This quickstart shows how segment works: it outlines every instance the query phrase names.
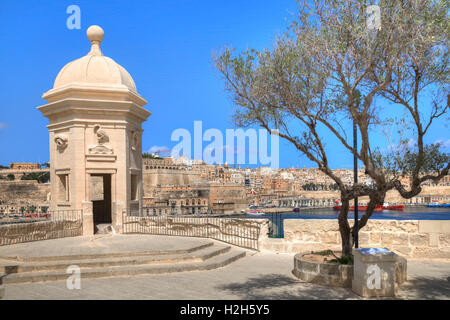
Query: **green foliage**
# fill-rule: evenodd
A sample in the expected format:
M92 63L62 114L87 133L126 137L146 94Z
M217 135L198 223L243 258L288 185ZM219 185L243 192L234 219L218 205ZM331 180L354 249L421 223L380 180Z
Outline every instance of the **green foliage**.
M423 173L433 173L441 171L446 165L450 159L449 155L445 153L440 150L442 144L438 143L433 144L429 144L424 146L423 151L423 159L420 159L417 150L413 149L408 149L405 153L403 162L400 163L400 168L404 174L411 174L415 168L414 164L419 163L419 171Z
M328 261L329 263L338 264L342 264L351 265L355 262L354 261L353 255L347 255L340 257L336 256L334 252L331 250L323 250L321 251L311 252L311 254L323 256L332 256L335 258L333 259Z
M45 183L49 181L50 179L50 173L48 172L32 172L28 173L25 173L21 178L21 180L35 180L39 182L40 183Z
M306 183L308 184L303 184L302 186L303 190L312 191L317 190L316 184L314 183Z
M328 185L321 183L315 184L317 183L308 182L310 183L303 184L302 186L303 190L309 191L328 190L338 190L339 188L337 184L332 184Z
M6 176L7 180L11 181L15 180L15 178L14 174L10 174L12 173L9 174Z
M164 159L158 156L159 155L152 154L145 152L143 153L142 154L142 158L147 159Z
M380 168L385 168L390 173L392 177L401 176L412 176L416 169L421 175L426 174L439 174L448 164L450 160L449 154L443 151L442 145L440 142L429 144L423 146L422 158L416 145L411 145L411 139L401 141L399 145L394 150L390 150L382 152L379 148L375 149L372 155L375 165Z
M337 257L334 259L329 261L329 263L339 264L352 265L354 264L354 259L353 255L346 255L341 257Z

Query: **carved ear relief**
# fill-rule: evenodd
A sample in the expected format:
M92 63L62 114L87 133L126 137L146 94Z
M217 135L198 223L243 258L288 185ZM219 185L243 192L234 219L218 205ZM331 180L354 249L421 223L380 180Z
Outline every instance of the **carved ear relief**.
M63 135L57 135L56 137L55 135L54 141L57 147L57 148L60 152L64 151L64 150L68 145L68 140L67 136Z
M139 138L140 136L138 131L134 131L132 132L131 145L131 149L134 151L138 150L139 146Z
M109 137L106 132L102 129L100 125L95 125L94 128L94 135L95 133L97 138L98 144L102 145L107 142L109 142Z
M107 133L102 129L100 125L99 126L98 124L94 126L94 133L96 137L97 141L97 143L98 144L89 146L89 153L92 154L113 154L113 149L109 146L105 145L105 143L109 142L109 137Z

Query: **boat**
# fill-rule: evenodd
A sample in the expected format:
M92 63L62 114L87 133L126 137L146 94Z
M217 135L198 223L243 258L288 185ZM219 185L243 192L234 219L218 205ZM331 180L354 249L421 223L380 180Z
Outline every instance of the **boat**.
M260 210L250 210L246 212L249 215L263 215L265 214L264 211Z
M379 206L384 210L400 210L400 211L404 209L404 205L390 205L386 203L382 206ZM377 207L378 209L378 206Z
M376 212L377 212L384 210L392 210L401 211L404 209L404 205L390 205L387 203L382 204L384 205L379 205L373 210ZM340 202L336 201L336 205L333 208L333 210L340 210L342 206L342 205ZM358 206L358 210L361 211L365 211L367 210L367 206ZM353 211L355 207L354 206L350 206L348 210Z
M300 209L297 207L293 209L293 212L300 212Z
M436 200L431 200L433 201L425 206L430 207L437 208L444 207L450 207L450 203L445 204L441 204Z

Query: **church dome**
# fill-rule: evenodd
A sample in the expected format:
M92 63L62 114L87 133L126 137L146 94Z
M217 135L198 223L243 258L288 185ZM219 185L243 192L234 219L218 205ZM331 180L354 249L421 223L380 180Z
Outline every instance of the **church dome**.
M138 93L135 84L131 76L125 69L110 58L103 55L100 49L100 43L104 38L104 32L101 27L94 25L87 29L87 36L91 43L91 51L85 56L69 63L61 69L54 83L53 89L59 88L69 84L92 85L96 85L121 88L125 87L134 92Z

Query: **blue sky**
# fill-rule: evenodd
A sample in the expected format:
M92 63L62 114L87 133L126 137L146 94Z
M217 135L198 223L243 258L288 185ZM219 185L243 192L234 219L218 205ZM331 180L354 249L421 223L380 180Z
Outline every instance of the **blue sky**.
M105 31L105 38L101 46L103 54L110 57L127 69L134 79L139 93L148 101L147 108L153 113L144 125L143 150L147 151L154 146L173 147L176 143L170 141L171 133L178 128L193 130L194 120L203 120L203 129L216 128L223 130L233 127L231 123L232 104L224 88L224 84L212 64L212 54L218 47L229 44L241 50L251 47L259 49L272 46L276 34L285 31L287 21L296 10L295 0L259 1L254 0L152 1L19 1L1 0L0 5L0 38L2 45L0 52L0 147L0 164L6 165L10 162L46 162L49 158L47 121L35 107L47 103L40 96L52 87L56 76L61 68L69 62L85 55L91 47L86 37L86 29L93 24L100 25ZM280 142L280 167L313 166L308 160L287 143ZM328 145L332 152L332 167L352 167L351 156L338 147L334 140L328 139ZM67 7L74 4L81 8L81 29L70 30L66 27ZM430 140L449 138L440 126L430 133Z

